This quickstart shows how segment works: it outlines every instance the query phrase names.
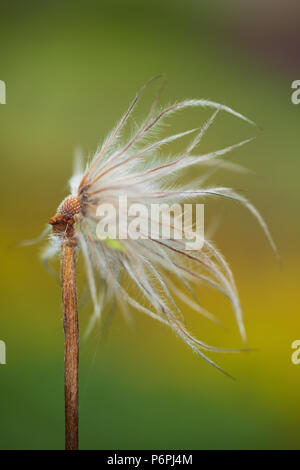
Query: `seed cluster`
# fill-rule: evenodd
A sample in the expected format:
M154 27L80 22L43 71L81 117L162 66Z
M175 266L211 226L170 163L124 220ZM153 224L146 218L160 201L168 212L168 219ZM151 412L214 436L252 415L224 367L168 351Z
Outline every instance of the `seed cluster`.
M78 196L69 196L63 200L58 209L58 214L71 218L80 213L80 205L79 201Z
M74 236L74 232L75 216L80 213L80 205L79 201L78 196L69 196L64 199L58 208L56 215L49 220L49 224L51 224L53 229L54 233L59 236L70 241Z

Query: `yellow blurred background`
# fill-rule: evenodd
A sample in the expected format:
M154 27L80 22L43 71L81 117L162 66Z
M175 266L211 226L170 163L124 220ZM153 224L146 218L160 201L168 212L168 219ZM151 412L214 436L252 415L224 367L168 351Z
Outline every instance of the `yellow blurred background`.
M265 130L255 141L232 154L232 160L251 169L249 174L230 174L222 170L213 175L211 181L243 190L264 216L276 241L282 260L280 269L262 232L251 215L233 202L209 203L206 208L210 216L216 215L220 225L214 239L233 269L244 310L249 343L256 352L236 355L213 355L213 359L237 379L231 381L199 359L168 330L134 312L135 324L131 330L117 311L107 334L96 329L87 341L81 341L80 381L80 448L85 449L122 449L299 448L300 403L299 398L300 366L291 363L292 341L300 339L299 296L299 122L300 107L291 103L291 83L299 78L299 5L292 1L192 1L74 1L57 2L2 2L0 20L1 78L7 85L7 104L0 106L1 197L2 205L1 242L1 294L0 337L7 345L7 365L0 365L0 449L44 449L64 448L63 362L63 338L60 287L40 263L41 245L18 249L15 243L39 235L67 191L67 182L71 174L74 148L80 144L86 155L91 154L122 114L138 89L152 76L164 72L169 83L162 98L163 104L187 98L208 98L228 105L257 122ZM199 294L205 305L219 314L226 325L225 331L185 311L191 330L202 339L219 346L241 346L233 315L224 299L199 286ZM203 151L235 143L254 133L253 128L222 114L203 143ZM183 130L199 125L210 113L204 110L192 110L182 114L175 121ZM149 91L139 106L136 118L143 117L153 97ZM88 305L79 312L82 333L92 308ZM79 284L83 276L79 271Z

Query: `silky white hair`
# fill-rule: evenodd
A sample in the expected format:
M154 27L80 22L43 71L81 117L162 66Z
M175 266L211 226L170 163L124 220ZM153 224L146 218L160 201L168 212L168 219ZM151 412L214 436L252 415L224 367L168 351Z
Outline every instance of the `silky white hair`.
M222 293L231 303L242 339L246 342L246 335L241 307L233 275L227 262L211 241L205 239L203 248L198 251L187 251L183 239L158 240L153 238L135 240L129 239L120 241L123 249L117 249L96 237L96 211L99 204L108 203L118 206L119 196L125 195L130 203L139 202L148 207L155 202L181 203L195 198L202 201L212 197L229 199L237 201L247 208L258 221L276 253L276 248L267 226L259 213L250 202L234 190L225 186L205 187L206 172L200 170L204 167L223 167L243 172L240 166L221 160L222 156L252 140L248 139L209 153L202 154L195 151L219 112L226 112L255 126L254 122L229 107L205 99L181 101L160 110L158 103L159 92L147 117L133 134L125 139L123 131L142 93L158 77L154 77L139 91L125 114L97 151L84 171L81 166L78 151L74 173L70 181L70 192L80 201L80 212L76 218L75 237L84 260L90 293L94 308L88 330L92 328L112 299L118 304L126 318L130 318L130 309L135 309L171 327L192 350L218 369L222 370L204 352L234 352L238 351L214 347L194 337L187 329L182 312L177 304L179 299L188 308L216 322L217 318L199 303L195 289L201 281ZM199 128L186 131L163 138L158 137L159 125L174 113L190 107L205 107L213 110L211 117ZM194 136L185 150L179 155L163 156L157 153L170 143L190 134ZM59 251L61 240L52 235L44 256L47 260ZM179 171L194 166L196 177L188 184L181 184ZM135 284L135 295L131 295L122 281L125 275Z

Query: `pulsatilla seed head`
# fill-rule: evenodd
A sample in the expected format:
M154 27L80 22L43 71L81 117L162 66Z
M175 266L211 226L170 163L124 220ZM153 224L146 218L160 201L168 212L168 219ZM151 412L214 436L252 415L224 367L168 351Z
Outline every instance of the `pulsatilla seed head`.
M74 217L79 214L80 210L80 205L79 201L78 196L69 196L62 201L58 208L56 215L49 220L49 224L51 224L53 228L53 232L59 235L63 235L71 239L74 235L74 225L75 221Z
M251 124L252 121L228 107L211 101L200 99L191 99L176 103L165 108L158 108L159 93L147 116L140 126L126 136L122 133L142 93L153 80L152 78L138 93L121 119L103 143L85 169L76 163L74 173L70 181L70 196L62 201L55 215L50 221L54 233L62 243L78 245L85 263L88 283L94 306L94 312L89 325L89 331L100 317L103 309L115 299L127 319L129 306L169 326L201 357L219 369L203 352L225 350L208 345L190 334L180 316L181 308L175 303L177 299L191 309L218 323L218 319L196 302L188 295L198 290L199 279L224 294L230 300L242 338L246 340L241 306L231 269L222 255L211 242L205 239L202 249L191 251L186 248L186 244L196 232L191 224L182 226L175 215L168 222L162 222L172 232L181 233L181 240L176 237L166 239L149 236L141 237L138 241L122 239L121 250L97 237L97 209L100 204L110 203L116 208L120 205L120 197L126 196L128 205L141 203L150 215L151 228L161 224L152 213L151 206L154 201L159 204L183 204L189 197L222 197L240 202L255 216L265 232L276 253L276 248L266 225L259 213L245 198L229 187L208 185L203 185L212 169L201 170L201 164L209 164L216 170L220 164L220 157L252 140L251 138L208 153L199 153L197 149L202 139L221 111L225 111ZM209 119L200 127L164 137L154 132L163 120L177 111L195 107L210 108L214 111ZM161 148L168 144L192 133L196 133L180 154L161 155ZM193 168L194 177L189 186L181 182L179 171L185 171L188 167ZM142 300L127 291L123 278L132 281ZM52 252L56 253L61 246L52 236ZM119 229L129 230L117 213ZM109 294L102 297L103 285Z

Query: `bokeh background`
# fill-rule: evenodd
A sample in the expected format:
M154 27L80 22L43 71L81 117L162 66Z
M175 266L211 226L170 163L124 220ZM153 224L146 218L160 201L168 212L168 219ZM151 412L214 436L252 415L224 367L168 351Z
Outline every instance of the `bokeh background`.
M1 225L1 290L0 339L7 343L7 365L0 365L0 449L55 449L64 447L63 360L63 338L60 290L57 283L40 264L41 245L20 249L15 243L39 235L67 191L67 180L71 174L74 148L80 144L86 155L92 152L121 115L136 92L147 79L161 72L166 74L168 85L162 98L164 104L186 98L209 98L231 106L257 122L265 130L254 142L232 153L232 160L250 168L250 174L231 174L222 169L212 176L211 181L241 189L262 212L275 238L282 260L280 269L262 232L251 215L234 203L209 203L207 209L209 216L216 216L218 230L214 238L234 271L244 310L250 346L258 350L249 354L213 356L218 363L236 377L236 382L226 378L197 357L168 330L134 312L135 324L131 329L116 311L108 331L95 330L87 342L81 341L80 384L80 448L85 449L126 449L299 448L300 403L299 399L300 367L291 363L292 342L300 338L299 297L299 141L300 107L291 103L291 82L300 78L299 1L209 1L191 0L69 1L53 2L1 2L0 29L0 78L7 84L7 105L0 105ZM206 341L221 346L241 346L233 315L225 301L199 285L199 294L206 306L218 313L227 328L223 331L205 320L185 312L192 331ZM203 143L203 150L216 149L254 134L256 130L230 116L221 115ZM181 114L175 122L183 129L196 126L209 116L208 111L191 110ZM155 92L150 90L137 110L136 119L144 115ZM91 307L87 305L80 310L81 333L86 325Z

